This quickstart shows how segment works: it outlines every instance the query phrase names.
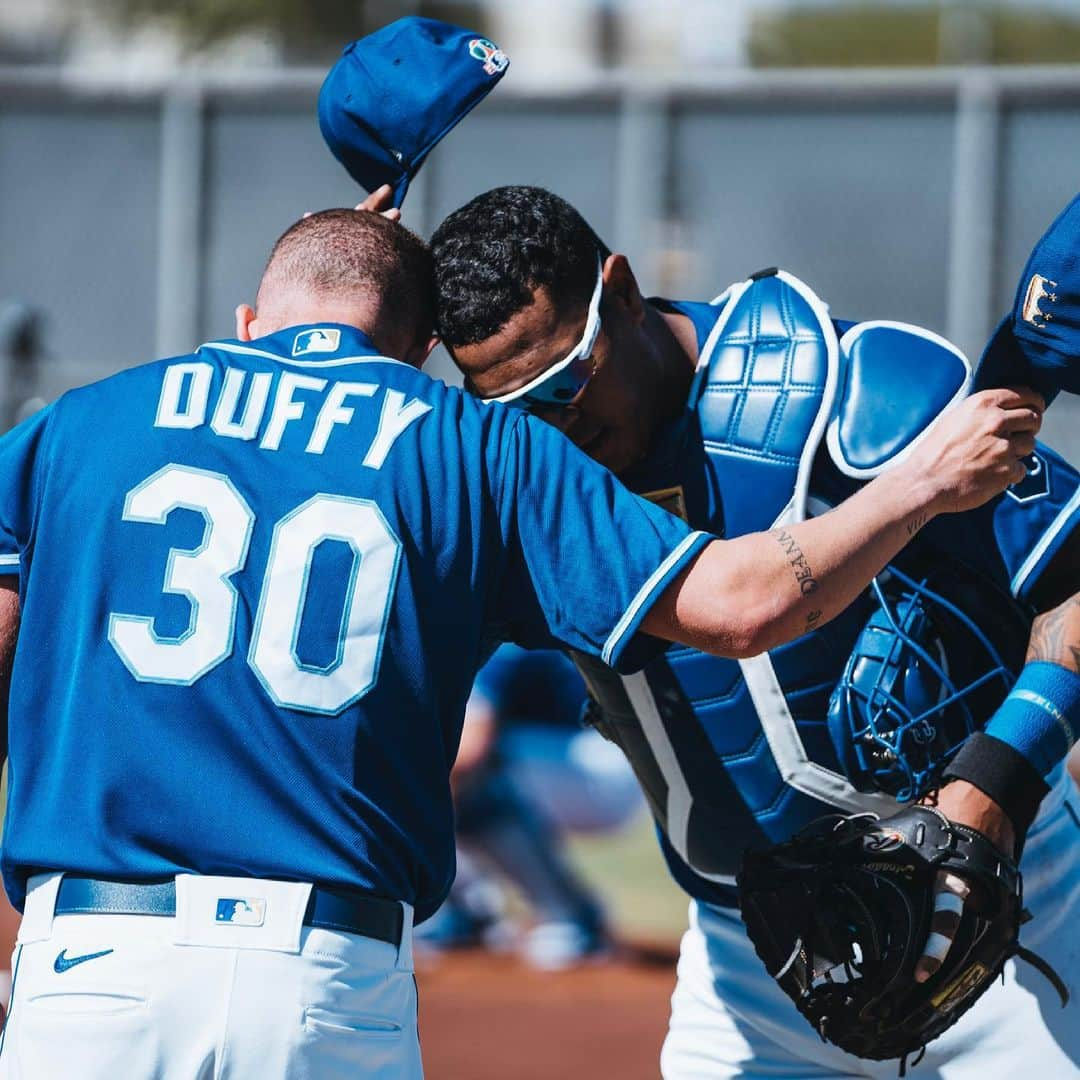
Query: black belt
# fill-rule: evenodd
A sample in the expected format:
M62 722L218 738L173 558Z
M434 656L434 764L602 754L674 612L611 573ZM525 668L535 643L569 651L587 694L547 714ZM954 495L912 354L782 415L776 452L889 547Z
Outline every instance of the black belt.
M156 883L130 883L97 879L65 874L60 884L54 908L54 915L106 914L152 916L176 916L176 889L174 879ZM305 926L357 934L400 946L403 927L403 909L400 903L382 898L313 886L303 921Z

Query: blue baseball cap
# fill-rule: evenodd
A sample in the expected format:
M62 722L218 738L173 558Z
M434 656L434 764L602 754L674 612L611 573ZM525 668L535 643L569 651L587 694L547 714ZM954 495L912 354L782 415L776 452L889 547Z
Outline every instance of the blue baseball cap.
M980 362L977 388L983 388L1013 382L1025 383L1040 391L1049 402L1061 390L1080 394L1080 196L1076 196L1062 211L1033 249L1018 285L1013 308L999 326L986 349Z
M490 92L508 68L509 58L489 40L476 33L432 19L409 16L349 44L324 81L318 100L319 127L330 149L354 179L370 193L388 182L394 189L394 206L400 206L412 178L437 142Z

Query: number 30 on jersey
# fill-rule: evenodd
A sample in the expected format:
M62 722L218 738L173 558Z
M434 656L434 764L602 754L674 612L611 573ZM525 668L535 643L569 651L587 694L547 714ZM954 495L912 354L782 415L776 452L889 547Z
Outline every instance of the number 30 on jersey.
M321 714L337 714L369 691L376 681L383 640L400 561L401 545L373 501L318 493L275 523L247 660L273 701L280 706ZM173 510L182 508L201 513L205 523L201 545L192 550L171 549L166 566L163 591L187 597L191 607L188 629L173 638L156 635L152 616L110 613L108 639L132 675L139 681L191 685L229 657L233 650L239 594L231 579L245 567L256 516L226 475L171 463L128 492L123 511L124 521L163 525ZM353 550L335 656L323 667L302 663L297 652L297 639L310 581L311 561L318 546L329 539L343 542Z

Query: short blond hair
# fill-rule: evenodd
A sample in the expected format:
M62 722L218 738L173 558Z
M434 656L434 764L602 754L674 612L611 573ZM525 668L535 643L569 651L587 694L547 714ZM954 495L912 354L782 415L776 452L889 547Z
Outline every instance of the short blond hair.
M431 257L427 245L408 229L375 213L345 209L330 209L309 215L296 222L275 242L262 277L256 307L269 304L277 290L302 291L318 297L360 298L371 308L373 320L381 327L393 326L397 332L407 332L416 341L432 335L434 323L434 282Z

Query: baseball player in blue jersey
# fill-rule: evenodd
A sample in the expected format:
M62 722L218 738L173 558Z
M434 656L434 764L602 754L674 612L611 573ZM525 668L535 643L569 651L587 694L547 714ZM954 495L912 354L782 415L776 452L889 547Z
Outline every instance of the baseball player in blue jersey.
M894 800L920 794L962 743L938 796L941 811L986 833L1006 852L1025 834L1026 901L1035 918L1024 932L1024 943L1047 954L1074 991L1067 1012L1041 977L1007 966L1005 980L928 1050L921 1071L955 1078L1006 1074L1075 1075L1080 1067L1080 851L1076 800L1061 767L1080 713L1080 606L1075 528L1080 516L1080 480L1067 462L1040 444L1021 483L983 509L929 523L912 520L913 545L843 617L823 628L811 609L797 641L735 662L676 646L636 675L618 677L583 659L580 666L607 715L606 732L626 750L649 798L672 873L694 899L661 1067L668 1078L749 1076L820 1077L893 1075L896 1064L860 1060L820 1040L773 981L748 941L738 913L734 877L744 849L778 843L829 811L894 813ZM433 235L440 333L474 394L537 414L620 475L624 482L696 525L730 538L769 527L800 578L815 562L791 537L792 524L840 505L867 480L900 467L936 439L937 425L975 387L1038 379L1049 398L1059 387L1079 388L1063 350L1025 368L1009 322L976 372L959 350L928 331L898 323L835 323L809 286L773 269L736 284L710 304L642 298L626 258L609 250L571 206L545 190L519 187L489 191L450 216ZM1031 270L1017 308L1016 334L1070 320L1054 262ZM915 977L931 978L949 947L964 884L954 878L939 883L943 895ZM907 741L882 728L882 717L902 714ZM946 706L964 714L959 733L944 735ZM864 703L884 694L892 705L871 717Z
M672 639L729 655L752 656L838 614L906 543L917 521L984 503L1015 480L1042 413L1034 394L992 392L946 419L941 436L827 516L790 526L815 578L811 597L777 541L761 534L718 541L635 495L551 428L519 410L488 406L417 371L432 342L428 250L399 225L374 214L335 209L300 220L276 242L252 308L238 309L238 335L71 392L0 439L0 670L11 674L7 739L9 782L2 862L6 891L24 913L14 962L12 1003L0 1050L0 1077L411 1077L420 1075L410 929L442 902L454 870L449 778L468 690L492 639L568 647L630 672Z

